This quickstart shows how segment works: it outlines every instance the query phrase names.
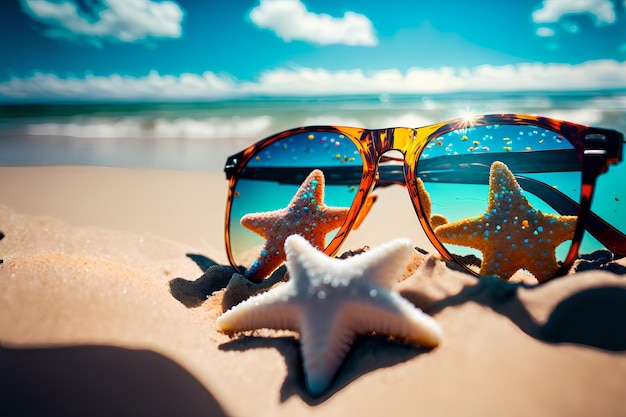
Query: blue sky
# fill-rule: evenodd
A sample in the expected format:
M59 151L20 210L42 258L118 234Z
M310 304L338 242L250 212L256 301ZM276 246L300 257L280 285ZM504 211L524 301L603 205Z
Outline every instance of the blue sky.
M5 0L0 8L0 102L52 100L206 100L256 95L314 96L327 94L394 93L427 94L475 90L500 91L626 89L626 0L526 0L428 1L330 0L304 1L299 0L225 1L203 0Z

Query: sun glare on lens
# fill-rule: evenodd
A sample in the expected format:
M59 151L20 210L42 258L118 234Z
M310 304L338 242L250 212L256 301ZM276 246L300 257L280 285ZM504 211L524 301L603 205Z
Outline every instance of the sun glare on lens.
M475 115L470 109L465 109L467 110L462 111L460 115L460 117L463 121L463 125L466 127L470 127L474 125Z

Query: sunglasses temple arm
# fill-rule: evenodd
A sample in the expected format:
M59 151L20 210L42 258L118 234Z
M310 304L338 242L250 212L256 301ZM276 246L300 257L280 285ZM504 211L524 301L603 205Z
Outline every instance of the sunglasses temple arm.
M281 184L300 185L305 178L309 175L312 170L320 168L324 173L326 185L354 185L358 186L361 182L363 171L362 166L356 166L332 167L317 166L313 167L248 167L242 170L239 174L239 178L241 178L275 182ZM401 166L399 173L403 181L404 176ZM393 176L398 176L396 172Z
M359 166L351 166L349 167L316 167L278 168L274 167L270 168L246 168L243 172L239 174L239 178L272 181L281 184L300 184L305 177L314 169L320 169L324 172L326 185L357 185L361 182L362 174L362 168ZM379 179L376 185L378 187L384 187L392 185L406 185L404 170L402 165L382 165L378 167Z
M580 164L576 150L572 149L523 152L494 152L457 155L444 155L419 160L418 169L418 174L422 177L451 173L458 173L459 178L484 174L488 175L491 165L496 161L503 162L513 173L534 173L557 172L580 171ZM424 182L428 180L423 178Z
M568 162L577 158L571 154L572 150L551 151L520 153L497 153L469 155L443 156L420 160L418 173L424 182L435 181L457 183L476 183L474 177L482 175L488 175L489 168L494 161L500 161L504 163L514 172L520 173L527 172L546 172L546 166L550 167L550 171L559 172L579 170L579 164ZM324 171L326 183L330 185L355 185L361 182L363 170L360 165L300 167L246 167L236 174L241 178L271 181L281 184L300 184L309 174L314 169L320 169ZM402 164L393 164L385 165L384 161L378 167L379 178L377 184L378 188L394 184L405 185L404 169ZM519 158L523 155L529 158ZM436 177L445 179L432 179Z
M580 205L560 191L542 182L529 178L521 176L516 176L517 181L524 190L535 195L546 202L562 215L579 215L580 209ZM620 257L626 256L626 236L619 231L593 212L589 210L585 225L585 230L616 255Z

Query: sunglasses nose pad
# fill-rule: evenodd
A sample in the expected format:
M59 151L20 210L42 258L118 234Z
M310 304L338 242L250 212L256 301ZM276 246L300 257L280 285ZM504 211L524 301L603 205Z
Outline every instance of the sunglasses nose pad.
M353 230L357 230L369 212L371 208L376 201L378 197L376 194L373 193L368 195L366 200L362 208L359 213L357 218L353 226Z

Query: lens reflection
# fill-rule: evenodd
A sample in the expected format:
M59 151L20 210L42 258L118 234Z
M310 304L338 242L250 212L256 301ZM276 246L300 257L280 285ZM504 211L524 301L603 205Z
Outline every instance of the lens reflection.
M241 225L241 218L247 214L269 212L286 208L307 176L315 169L319 169L323 172L325 180L324 199L323 203L330 207L350 208L357 193L363 169L362 159L357 147L350 138L335 132L316 132L299 133L276 140L253 155L243 169L235 186L230 215L229 230L232 253L236 264L249 268L259 256L266 239ZM326 235L326 245L330 242L339 230L335 230Z
M431 140L420 155L417 175L422 181L432 203L431 213L446 219L447 223L433 228L435 235L449 253L470 269L482 275L497 275L507 280L520 269L530 272L541 281L553 275L568 252L575 224L580 193L580 164L573 146L561 134L542 128L524 125L491 125L470 127L452 131Z

